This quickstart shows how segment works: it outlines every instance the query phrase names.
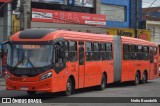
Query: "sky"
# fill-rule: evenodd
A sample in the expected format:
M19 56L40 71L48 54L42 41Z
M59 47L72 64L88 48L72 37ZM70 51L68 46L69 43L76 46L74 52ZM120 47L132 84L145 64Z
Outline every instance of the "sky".
M142 6L144 8L150 7L151 4L153 5L151 7L160 7L160 0L156 0L156 1L155 0L142 0L142 4L143 6ZM155 2L154 1L155 1ZM154 2L154 3L153 2ZM153 3L153 4L152 3Z

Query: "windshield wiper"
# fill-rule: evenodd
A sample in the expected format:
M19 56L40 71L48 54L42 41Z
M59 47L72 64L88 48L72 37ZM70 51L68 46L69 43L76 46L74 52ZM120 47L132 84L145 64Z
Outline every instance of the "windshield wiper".
M32 66L32 67L36 70L35 66L33 64L30 60L28 56L28 61Z
M15 71L18 65L22 63L24 60L23 58L15 65L13 70Z

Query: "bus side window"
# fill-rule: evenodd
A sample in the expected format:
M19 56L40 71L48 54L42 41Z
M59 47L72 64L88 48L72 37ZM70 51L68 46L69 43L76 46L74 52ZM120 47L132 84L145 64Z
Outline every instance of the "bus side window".
M131 54L130 59L132 60L136 60L136 54L137 50L136 49L136 45L131 45L131 49L130 56Z
M93 56L92 51L92 43L90 42L86 42L86 61L91 61Z
M57 42L54 46L55 49L53 55L54 55L53 58L53 67L56 73L58 73L62 71L66 66L65 55L65 48L64 44L65 46L64 42Z
M65 56L67 61L69 61L69 42L67 41L65 41Z
M157 55L157 49L158 48L154 47L154 55Z
M148 60L149 58L149 48L147 46L143 46L143 60Z
M106 47L105 43L101 43L100 46L100 60L106 60L106 55L105 50L106 52Z
M143 50L141 45L138 45L138 53L137 54L138 60L143 60L143 56L142 51L143 53L142 49Z
M153 47L150 47L150 63L153 63L154 61L154 55L153 57L154 54Z
M64 63L64 48L62 42L59 42L55 44L55 63Z
M99 43L93 43L93 60L97 61L98 59L99 61Z
M111 60L112 58L112 44L110 43L106 43L106 58L107 60Z
M123 52L124 58L123 56L124 60L130 60L131 58L131 45L127 44L124 44L123 47Z
M69 54L69 59L68 60L72 62L77 61L77 42L73 41L69 41L69 52L68 56Z

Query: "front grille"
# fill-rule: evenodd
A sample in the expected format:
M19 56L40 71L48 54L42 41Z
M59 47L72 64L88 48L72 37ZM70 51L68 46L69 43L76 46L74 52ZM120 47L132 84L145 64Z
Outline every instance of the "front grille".
M34 77L40 74L42 74L42 73L51 69L51 66L49 66L41 68L18 68L7 66L7 70L12 74L15 76L19 77L26 76L30 77Z

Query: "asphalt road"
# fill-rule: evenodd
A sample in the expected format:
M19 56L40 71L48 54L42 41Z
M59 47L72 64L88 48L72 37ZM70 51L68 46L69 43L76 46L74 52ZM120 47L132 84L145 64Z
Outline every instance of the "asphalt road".
M160 78L157 79L149 81L147 84L141 84L137 86L135 86L129 83L113 84L108 85L106 89L102 91L97 90L96 87L87 88L78 90L75 91L77 92L69 97L134 97L160 97ZM73 103L69 104L63 103L54 103L54 100L62 100L60 99L64 98L63 93L53 93L55 94L49 93L39 93L35 96L38 97L51 97L47 99L45 99L45 103L46 102L50 101L49 102L53 101L53 103L41 104L32 104L32 106L44 106L42 105L49 106L57 105L59 106L67 105L69 106L82 105L94 106L105 105L107 104L99 103L91 103L87 104L79 103L77 104ZM22 97L26 98L29 97L25 91L6 91L4 86L1 86L0 89L0 97ZM128 105L136 106L138 104L136 103L129 104L127 103L123 104L117 103L116 104L116 105L121 106ZM160 105L156 103L152 104L145 103L143 104L139 104L141 105L148 106L155 105L159 106ZM8 106L8 104L3 104L3 106ZM12 106L17 106L17 104L12 104ZM112 103L108 105L115 105L114 103ZM24 106L28 106L28 104L23 104ZM2 83L1 85L3 85ZM2 105L1 103L0 105Z

